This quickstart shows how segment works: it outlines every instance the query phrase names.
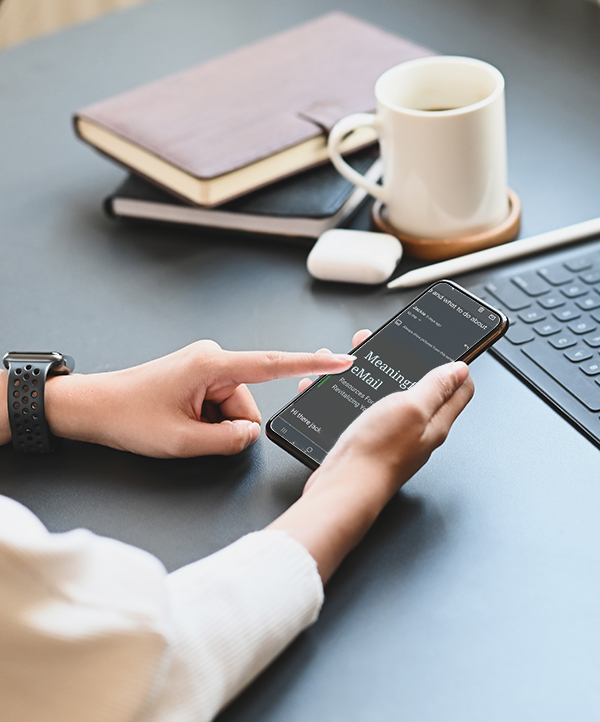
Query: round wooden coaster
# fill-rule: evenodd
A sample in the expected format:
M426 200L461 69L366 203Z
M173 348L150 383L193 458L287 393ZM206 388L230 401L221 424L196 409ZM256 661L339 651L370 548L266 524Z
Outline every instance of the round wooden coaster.
M426 239L407 235L394 228L388 221L385 206L382 201L377 200L372 207L372 218L375 225L380 231L393 235L401 241L406 254L418 259L436 261L452 258L498 245L514 239L517 235L520 227L521 213L522 206L519 197L512 189L508 189L509 213L506 219L496 227L483 232L459 238Z

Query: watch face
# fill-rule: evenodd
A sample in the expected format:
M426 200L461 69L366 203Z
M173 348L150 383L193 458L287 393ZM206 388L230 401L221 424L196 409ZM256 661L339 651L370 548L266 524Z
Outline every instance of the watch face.
M26 352L10 351L3 356L4 367L9 368L9 363L47 363L51 364L51 369L53 373L68 373L74 369L74 360L69 356L54 351L46 352Z

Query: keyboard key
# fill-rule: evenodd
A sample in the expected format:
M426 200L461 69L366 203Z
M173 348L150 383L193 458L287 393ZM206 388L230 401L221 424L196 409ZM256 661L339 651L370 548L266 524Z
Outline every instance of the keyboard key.
M562 296L551 294L542 297L538 298L538 304L544 308L549 310L555 308L563 306L567 301Z
M521 352L530 359L547 374L568 391L592 412L600 412L600 387L595 384L583 374L575 373L572 365L560 354L554 353L547 344L532 343L522 347Z
M553 312L553 316L558 320L564 322L571 320L577 319L581 316L581 312L577 309L572 306L567 306L569 307L562 308L558 311Z
M562 326L550 321L544 321L533 326L536 332L541 336L547 336L552 335L561 331L562 330Z
M574 298L588 294L588 289L582 284L575 283L564 287L560 289L565 296L569 298Z
M511 311L518 311L530 306L532 302L530 298L507 279L499 279L485 284L485 290L490 293Z
M576 347L565 352L564 356L573 362L578 362L582 361L587 360L593 357L593 352L588 348L580 347Z
M589 321L583 320L578 321L574 321L573 323L568 324L568 328L574 333L578 334L589 333L593 332L597 328L596 324Z
M595 376L600 374L600 360L593 360L580 365L579 367L586 375L591 376Z
M572 259L564 263L564 266L568 269L574 272L579 272L591 268L593 264L592 260L588 257L581 257Z
M590 313L591 318L595 321L599 323L600 323L600 312L597 311L593 313Z
M579 340L575 337L568 334L561 334L561 335L553 337L549 339L549 343L553 346L558 349L562 349L569 348L576 345Z
M547 314L540 309L535 307L528 310L525 310L518 314L518 316L523 322L528 323L533 323L537 321L541 321L545 319Z
M566 269L562 264L555 264L543 267L536 272L548 282L553 285L562 285L571 282L573 279L573 274Z
M595 284L600 282L600 270L591 270L579 275L579 278L588 284Z
M527 272L511 278L512 282L530 296L537 296L545 294L550 290L550 286L537 274L534 272Z
M535 338L535 335L531 327L521 324L511 324L505 336L512 344L517 345L529 342Z
M599 348L600 346L600 334L594 334L588 337L583 337L583 341L591 347L594 348Z
M593 310L600 307L600 297L588 296L584 298L580 298L575 302L577 306L583 310Z

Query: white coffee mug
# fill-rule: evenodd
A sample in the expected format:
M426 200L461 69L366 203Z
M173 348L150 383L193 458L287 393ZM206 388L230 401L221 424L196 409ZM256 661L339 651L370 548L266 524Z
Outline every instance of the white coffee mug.
M417 238L459 238L493 229L506 219L509 211L506 160L506 131L503 76L497 69L485 62L467 57L435 56L409 61L388 70L377 81L375 87L377 109L375 114L361 113L345 117L335 125L330 134L328 144L331 161L342 175L384 203L388 222L401 233ZM361 126L372 126L378 134L383 162L383 185L375 184L350 167L341 156L339 146L342 139Z

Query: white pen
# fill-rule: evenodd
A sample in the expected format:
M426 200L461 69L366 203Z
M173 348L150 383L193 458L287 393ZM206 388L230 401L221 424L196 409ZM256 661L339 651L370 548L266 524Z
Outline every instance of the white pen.
M434 281L524 256L555 247L565 245L589 237L600 234L600 217L568 226L563 228L518 240L494 247L437 263L405 273L387 284L388 289L405 288L426 284Z

